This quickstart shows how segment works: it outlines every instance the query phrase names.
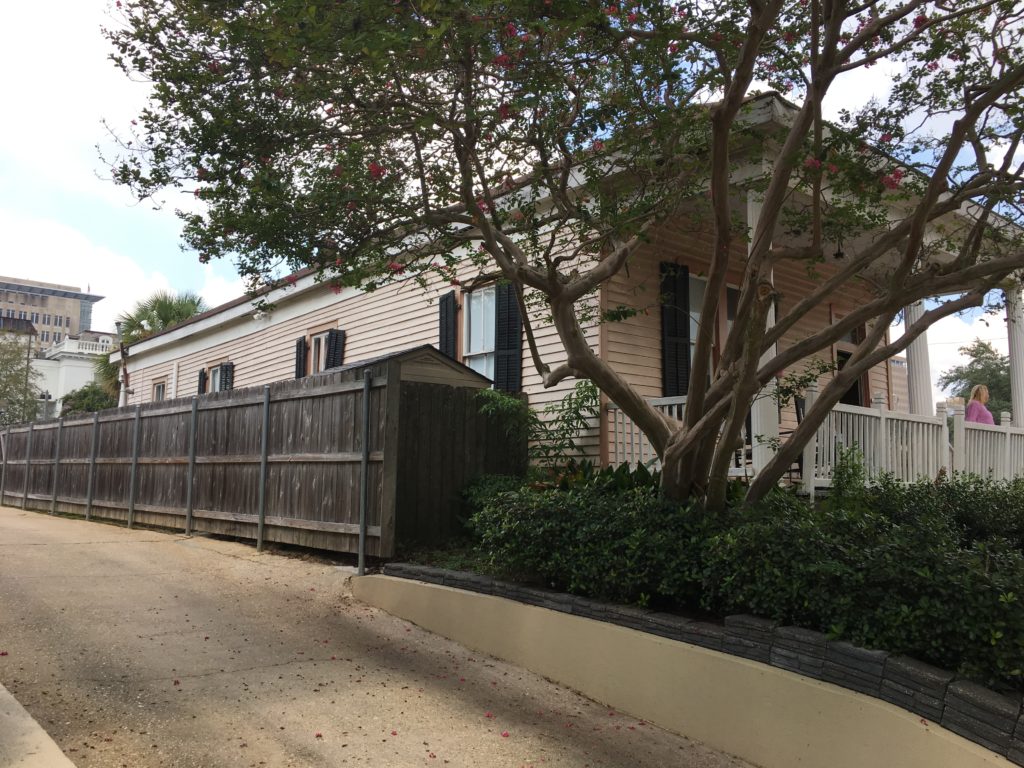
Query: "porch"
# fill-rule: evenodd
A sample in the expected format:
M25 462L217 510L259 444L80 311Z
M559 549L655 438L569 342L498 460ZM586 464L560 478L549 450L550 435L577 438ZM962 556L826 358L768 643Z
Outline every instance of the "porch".
M790 474L790 480L810 497L831 486L834 470L842 449L856 447L861 451L868 476L874 479L886 473L907 484L922 479L934 479L942 472L965 472L995 479L1010 479L1024 474L1024 427L1014 425L1009 413L1000 413L1000 424L995 426L966 422L963 405L955 405L948 413L945 402L938 405L934 416L896 411L887 409L879 396L872 407L837 404L804 448L801 459ZM652 468L660 468L660 462L646 437L616 405L606 406L606 423L610 440L608 459L612 463L643 464ZM756 430L753 439L745 427L742 446L738 444L730 476L738 478L752 478L764 464L772 449ZM681 419L686 400L684 396L650 400L658 410L675 419ZM811 387L806 394L807 408L813 403L817 390ZM785 441L789 436L784 434L778 439Z

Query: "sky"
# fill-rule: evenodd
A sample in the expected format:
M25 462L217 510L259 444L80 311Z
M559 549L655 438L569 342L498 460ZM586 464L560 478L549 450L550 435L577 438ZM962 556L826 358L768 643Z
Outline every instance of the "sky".
M174 212L175 207L195 204L188 193L167 193L156 211L152 203L139 203L124 189L109 181L100 153L111 155L116 151L102 120L123 131L146 102L147 85L130 81L108 60L109 46L99 29L114 23L107 0L54 0L44 5L20 2L0 2L0 71L5 72L5 118L0 125L0 275L73 285L106 297L95 306L93 328L112 331L114 318L157 289L198 292L211 307L241 295L245 291L231 263L199 264L196 254L181 249L181 224ZM928 331L933 385L940 372L963 361L958 348L976 338L988 339L1004 354L1007 346L1005 321L977 315L944 319ZM855 82L845 81L838 97L827 105L832 117L841 106L857 106L873 96L884 96L892 74L880 66L860 72Z

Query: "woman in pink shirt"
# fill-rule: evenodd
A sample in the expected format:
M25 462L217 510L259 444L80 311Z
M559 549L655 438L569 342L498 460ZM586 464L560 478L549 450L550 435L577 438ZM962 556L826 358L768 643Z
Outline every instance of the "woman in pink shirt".
M993 425L994 421L993 416L990 411L986 408L986 404L989 400L989 392L987 386L982 384L978 384L973 387L971 391L970 400L966 408L965 421Z

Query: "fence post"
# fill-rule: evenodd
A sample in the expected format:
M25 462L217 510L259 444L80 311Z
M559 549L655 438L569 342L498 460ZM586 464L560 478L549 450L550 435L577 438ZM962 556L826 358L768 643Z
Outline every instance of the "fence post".
M98 449L99 413L94 411L93 420L92 437L90 453L90 461L88 470L87 487L86 512L86 521L90 520L94 497L96 465L96 461Z
M1004 463L1002 479L1009 479L1013 478L1011 447L1011 435L1010 430L1011 418L1011 414L1005 410L1000 413L1000 425L1004 441Z
M878 427L875 441L876 463L875 477L889 471L889 441L887 421L886 398L882 393L876 391L871 403L878 413Z
M6 493L7 467L8 463L8 456L10 449L10 428L8 425L5 430L2 447L2 467L0 467L0 506L3 506Z
M137 480L137 471L139 454L141 410L141 406L136 404L134 418L132 454L130 473L129 498L127 527L130 529L133 527Z
M365 572L366 529L367 523L368 492L369 478L368 480L370 423L370 400L372 377L372 370L368 368L364 373L362 413L363 424L362 437L362 449L360 475L359 537L358 542L358 575L363 576ZM397 386L398 382L391 381L389 376L388 386Z
M964 406L956 404L953 407L953 468L954 472L963 472L966 468L966 448L965 444L966 436L965 417Z
M938 431L938 449L937 456L939 464L935 471L936 475L944 469L948 471L951 469L950 464L950 439L947 412L947 403L941 402L936 405L936 415L940 428Z
M58 425L56 441L51 492L50 515L55 514L58 485L58 480L61 456L61 447L62 435L64 424L64 417L58 419Z
M815 489L817 450L817 430L815 430L803 448L801 474L801 479L804 490L807 494L810 501L813 505L815 494ZM816 400L818 387L816 383L811 383L805 390L805 413L809 411Z
M257 552L262 552L264 533L266 506L266 492L268 461L268 440L270 420L270 386L265 384L263 401L261 439L261 453L258 498L258 515Z
M193 493L196 453L198 410L198 398L194 395L191 400L191 409L189 443L189 452L187 474L187 488L185 534L190 537L192 530L194 503Z
M27 509L27 501L29 490L31 475L31 463L33 443L34 427L34 422L29 424L29 429L26 452L24 482L23 495L21 509Z

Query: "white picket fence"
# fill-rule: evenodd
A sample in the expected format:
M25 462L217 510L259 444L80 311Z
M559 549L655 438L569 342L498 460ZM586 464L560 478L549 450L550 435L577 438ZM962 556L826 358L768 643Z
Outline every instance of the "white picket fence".
M992 426L966 422L963 406L953 406L951 434L945 403L939 404L935 417L887 410L877 399L874 407L836 405L803 450L800 482L804 491L812 496L818 491L830 487L835 466L842 449L856 447L863 454L866 471L871 479L887 473L904 482L936 478L942 470L966 472L996 479L1007 479L1024 474L1024 428L1010 426L1010 413L1001 414L1001 426ZM660 468L660 461L647 438L616 405L607 406L611 443L609 457L613 464L628 463ZM686 397L654 398L649 402L660 411L681 421ZM739 448L730 474L740 477L752 475L748 436L744 435L743 448ZM808 411L816 398L816 389L808 388L805 400Z

